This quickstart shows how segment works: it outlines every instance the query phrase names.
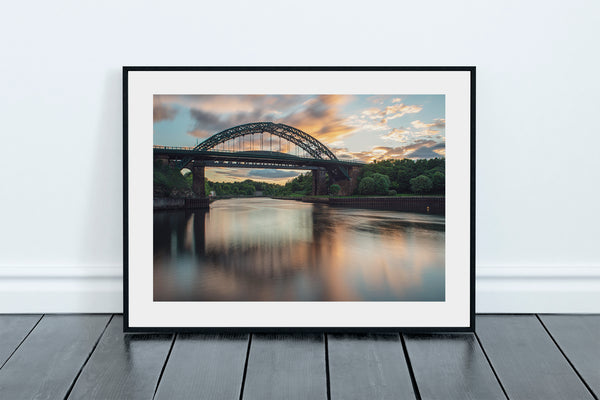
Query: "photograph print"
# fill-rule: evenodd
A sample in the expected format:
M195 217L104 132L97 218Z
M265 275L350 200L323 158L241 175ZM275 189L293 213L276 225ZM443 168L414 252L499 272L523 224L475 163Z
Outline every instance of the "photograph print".
M474 324L474 157L475 67L124 67L124 329L128 332L223 331L252 332L368 330L413 331L472 331Z
M153 95L153 186L154 204L153 227L153 297L155 301L445 301L445 95L381 94L352 95Z

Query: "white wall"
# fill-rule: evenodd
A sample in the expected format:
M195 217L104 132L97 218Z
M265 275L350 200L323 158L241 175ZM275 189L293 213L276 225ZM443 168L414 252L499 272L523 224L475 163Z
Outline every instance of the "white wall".
M117 1L89 2L59 0L3 3L0 13L0 107L2 111L0 134L0 311L119 311L121 306L120 290L122 202L121 137L121 65L477 65L477 250L479 311L600 311L600 214L597 210L600 178L600 128L597 118L600 108L600 91L598 39L600 35L600 2L594 1L387 1L326 2L230 1Z

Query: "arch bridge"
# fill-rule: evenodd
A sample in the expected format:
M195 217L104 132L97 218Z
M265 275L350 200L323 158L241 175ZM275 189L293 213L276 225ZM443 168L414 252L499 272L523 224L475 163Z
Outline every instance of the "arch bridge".
M194 147L182 147L154 146L154 160L162 160L180 169L187 168L193 172L193 190L196 196L205 197L204 183L205 167L212 167L311 170L313 177L313 195L327 194L328 185L335 183L339 184L343 195L351 194L356 187L359 168L363 162L339 160L329 148L309 134L291 126L270 122L254 122L233 127L215 134Z

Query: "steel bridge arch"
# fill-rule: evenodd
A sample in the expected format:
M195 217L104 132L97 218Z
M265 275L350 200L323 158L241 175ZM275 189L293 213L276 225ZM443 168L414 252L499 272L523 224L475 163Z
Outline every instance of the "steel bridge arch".
M193 150L200 151L207 151L214 148L220 144L238 137L256 134L261 134L265 132L278 136L290 142L295 144L304 150L309 154L316 159L331 160L338 160L332 151L319 141L310 135L298 129L288 125L270 122L255 122L240 125L230 128L215 134L196 146Z

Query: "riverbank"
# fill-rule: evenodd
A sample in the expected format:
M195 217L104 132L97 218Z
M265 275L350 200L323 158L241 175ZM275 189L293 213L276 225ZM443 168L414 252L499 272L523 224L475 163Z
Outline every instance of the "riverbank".
M155 211L162 210L192 209L193 208L209 208L211 200L208 198L154 198L153 203L153 207Z
M333 197L311 196L304 196L302 197L272 197L278 199L293 200L312 203L323 204L340 207L362 208L411 212L425 213L445 215L445 197L441 196L432 196L422 197L418 196L378 197Z
M445 197L441 196L434 196L420 197L416 196L380 197L337 197L315 196L292 196L288 197L270 197L274 199L298 201L319 204L325 204L337 207L358 208L387 210L445 215ZM187 209L202 208L209 208L211 202L221 199L234 198L232 197L222 197L218 198L154 198L154 211L167 210ZM244 196L244 198L254 198L251 196Z

